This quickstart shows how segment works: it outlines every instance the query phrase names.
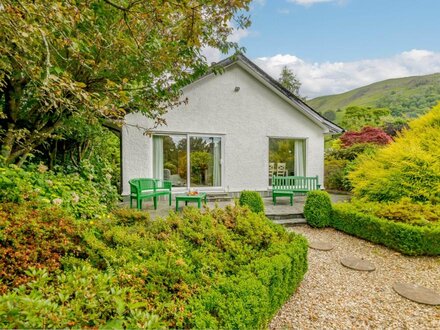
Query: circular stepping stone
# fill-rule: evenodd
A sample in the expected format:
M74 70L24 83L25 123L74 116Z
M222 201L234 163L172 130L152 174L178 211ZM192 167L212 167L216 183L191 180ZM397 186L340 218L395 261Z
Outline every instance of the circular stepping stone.
M395 283L392 288L400 295L412 301L423 304L432 305L440 305L440 295L432 290L418 285L406 283Z
M334 248L333 245L327 242L321 241L312 241L310 242L309 243L309 247L313 249L324 251L329 251L333 249Z
M347 257L340 260L341 264L346 267L354 270L363 271L373 271L376 269L374 265L370 262L366 260L360 258L352 257Z

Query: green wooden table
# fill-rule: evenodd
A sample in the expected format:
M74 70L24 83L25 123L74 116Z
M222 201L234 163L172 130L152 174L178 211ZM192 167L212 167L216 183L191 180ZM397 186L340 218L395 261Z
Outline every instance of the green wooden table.
M206 193L199 193L196 195L187 195L189 194L181 195L177 195L176 198L176 211L178 211L179 200L180 201L185 202L185 206L186 204L187 206L188 202L196 202L198 203L198 207L200 210L202 199L206 205Z

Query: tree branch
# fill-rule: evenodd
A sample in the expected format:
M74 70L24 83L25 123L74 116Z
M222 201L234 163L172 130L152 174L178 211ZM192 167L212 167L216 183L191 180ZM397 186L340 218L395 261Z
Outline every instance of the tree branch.
M42 37L46 50L46 76L44 80L44 84L47 85L48 79L49 79L51 63L50 65L50 54L49 45L45 36L42 30L40 29L38 29Z

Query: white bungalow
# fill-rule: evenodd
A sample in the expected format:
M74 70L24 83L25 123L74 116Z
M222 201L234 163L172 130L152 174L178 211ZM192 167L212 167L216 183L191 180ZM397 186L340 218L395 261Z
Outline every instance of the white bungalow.
M270 178L272 174L285 175L318 176L322 186L324 171L324 135L343 132L341 128L320 115L305 103L296 97L243 55L237 55L217 63L224 68L224 73L219 75L209 74L183 88L183 97L188 97L188 103L169 111L165 116L167 125L152 130L152 136L144 136L144 128L153 127L153 122L139 113L133 113L126 116L126 124L122 130L122 167L123 195L129 194L128 179L146 177L171 180L173 184L173 192L183 192L192 189L207 192L224 192L231 193L247 190L266 192L270 190Z

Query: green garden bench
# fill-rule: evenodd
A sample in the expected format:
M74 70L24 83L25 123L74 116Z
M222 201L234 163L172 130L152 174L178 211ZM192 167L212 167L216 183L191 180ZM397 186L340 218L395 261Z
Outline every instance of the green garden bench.
M318 176L313 177L295 176L272 176L272 192L273 204L276 205L276 197L290 197L290 205L293 205L293 198L296 193L305 193L309 191L316 190L320 190L320 185L318 180Z
M133 206L133 200L136 200L136 205L137 209L142 209L142 200L152 198L154 203L154 209L157 210L157 197L160 196L168 195L169 205L171 205L171 195L172 184L170 181L166 181L157 179L147 178L138 178L129 180L130 188L130 208L134 207Z

